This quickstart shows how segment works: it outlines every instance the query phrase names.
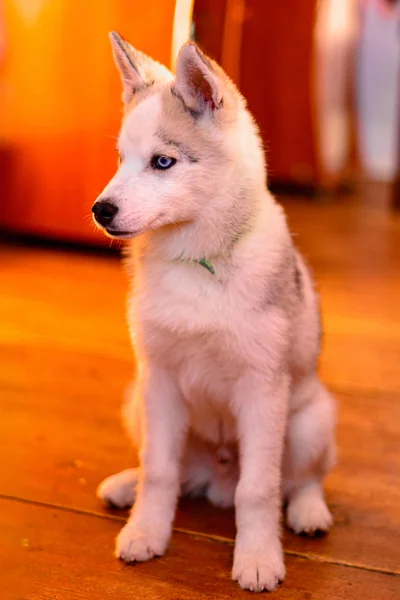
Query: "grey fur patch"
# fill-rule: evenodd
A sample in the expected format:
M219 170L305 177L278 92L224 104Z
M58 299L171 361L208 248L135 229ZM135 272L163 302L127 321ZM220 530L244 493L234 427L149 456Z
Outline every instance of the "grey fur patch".
M295 284L298 295L300 299L302 297L303 289L303 285L302 274L301 272L298 264L296 255L295 254L294 263L294 276Z
M292 245L288 245L283 251L275 272L268 279L264 296L261 305L262 310L273 306L282 308L287 313L293 313L301 298L300 292L302 285L302 276L297 263L296 251Z
M137 68L132 59L130 50L129 46L125 40L115 31L111 31L111 36L125 56L128 61L130 65L139 76L139 72Z
M185 144L177 140L173 139L161 128L157 132L158 137L166 144L176 147L179 152L185 156L189 162L194 163L199 162L199 159L195 156L193 154Z
M187 106L182 96L178 90L173 86L172 85L171 90L172 95L180 101L185 112L189 114L196 120L200 117L200 113L197 112Z
M143 83L137 86L132 86L132 96L148 90L154 86L155 84L155 80L152 80L148 82L143 82Z

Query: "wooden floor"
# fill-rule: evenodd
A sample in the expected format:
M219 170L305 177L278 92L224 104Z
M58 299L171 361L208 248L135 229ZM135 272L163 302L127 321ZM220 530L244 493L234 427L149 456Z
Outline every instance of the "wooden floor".
M234 532L233 512L215 509L201 501L184 501L179 509L171 547L165 558L129 568L113 558L113 541L126 515L105 510L95 497L96 486L106 476L130 465L131 451L120 426L119 411L123 391L132 371L132 358L124 317L126 280L117 258L55 250L6 245L0 247L0 452L0 596L2 600L23 600L226 599L248 597L230 579ZM400 216L390 215L380 188L368 187L359 198L339 199L335 205L288 199L285 203L296 240L316 272L322 297L326 336L320 374L336 394L340 404L339 465L326 481L327 495L336 523L326 538L306 539L284 532L288 578L273 597L285 599L323 600L400 599Z

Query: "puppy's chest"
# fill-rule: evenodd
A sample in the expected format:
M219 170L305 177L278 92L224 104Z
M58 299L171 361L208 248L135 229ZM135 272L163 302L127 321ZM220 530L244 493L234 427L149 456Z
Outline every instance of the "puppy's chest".
M134 318L138 323L146 353L177 372L185 395L192 397L198 393L220 397L231 381L243 367L243 357L237 341L243 318L243 309L240 297L233 285L229 287L199 265L194 265L193 268L166 274L158 280L158 284L145 285L134 300L135 308ZM212 391L204 388L213 387Z
M171 330L157 323L151 330L151 343L146 343L146 352L153 355L157 361L173 371L182 394L189 408L190 426L194 434L215 445L233 442L236 438L236 428L230 409L230 402L232 398L234 384L244 367L244 361L230 329L221 327L218 331L210 330L203 332L204 323L200 323L200 328L190 332Z
M224 394L224 390L243 368L245 360L237 338L238 333L227 318L223 315L203 313L199 314L186 307L180 309L178 305L176 309L178 314L172 315L168 312L166 319L158 318L150 319L143 324L144 344L146 354L155 358L158 363L174 370L178 375L184 395L193 397L196 393L219 397Z
M163 269L150 271L137 294L136 300L137 308L137 317L141 322L145 322L155 329L168 332L176 337L185 338L191 335L198 336L215 333L219 333L230 330L242 311L240 296L234 283L222 280L218 276L212 274L200 265L195 263L182 265L178 262L168 269Z

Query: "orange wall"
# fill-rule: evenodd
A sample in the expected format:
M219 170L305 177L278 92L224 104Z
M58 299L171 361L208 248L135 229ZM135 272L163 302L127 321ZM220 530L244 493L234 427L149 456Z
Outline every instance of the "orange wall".
M169 66L170 59L175 0L149 0L145 2L132 0L5 0L5 59L0 64L0 164L1 187L7 192L0 195L0 223L12 229L82 240L102 240L100 234L94 231L90 219L90 208L95 198L112 174L116 164L113 137L118 134L120 119L120 82L111 57L108 31L115 29L136 46Z

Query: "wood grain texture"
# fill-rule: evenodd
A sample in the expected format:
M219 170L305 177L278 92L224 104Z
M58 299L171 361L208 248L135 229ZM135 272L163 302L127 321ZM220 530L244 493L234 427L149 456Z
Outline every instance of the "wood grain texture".
M62 393L55 388L48 391L16 390L8 387L0 415L0 452L5 456L8 448L15 448L2 467L1 494L103 513L107 512L95 496L96 487L105 476L132 465L134 458L119 421L119 393L111 397L100 391L96 379L92 390L90 381L81 381L86 393L69 389ZM339 465L327 480L327 495L336 523L330 534L324 538L308 539L285 532L285 549L317 556L321 559L347 562L369 568L400 572L400 528L398 475L400 471L399 440L400 405L396 396L363 397L340 395L341 415L338 439L340 451ZM200 500L184 500L178 513L176 527L233 539L235 532L233 511L219 510ZM107 368L121 376L122 371L114 370L114 362L107 361ZM114 512L123 519L127 513Z
M124 318L126 278L117 258L7 245L0 248L1 274L0 297L0 441L1 462L0 495L16 499L0 504L7 507L0 523L1 538L6 531L7 546L0 545L0 581L5 574L19 578L23 566L5 567L13 557L9 543L38 535L47 552L28 550L30 569L25 581L40 585L33 598L95 598L104 588L105 598L125 597L132 574L112 558L113 538L126 514L107 512L95 498L95 489L103 477L132 464L132 453L118 418L124 389L132 376L134 364ZM367 188L363 196L334 206L286 200L290 222L298 242L316 273L322 295L326 328L325 349L321 364L322 377L334 388L340 402L339 464L327 480L328 501L335 515L335 527L327 537L309 540L285 532L284 543L288 558L289 583L277 593L289 598L391 598L400 564L400 490L398 480L400 469L399 435L400 431L399 375L400 321L400 217L387 211L388 196L379 188ZM196 537L175 533L171 558L178 547L177 562L157 562L139 569L144 587L134 579L139 598L236 597L228 576L234 531L233 511L217 510L203 501L184 501L179 506L175 528L198 533ZM50 581L48 591L43 583L46 572ZM48 507L31 506L31 502L47 503ZM198 584L201 575L205 589Z
M248 592L243 592L230 579L233 545L219 543L180 533L174 533L170 548L165 557L143 564L127 566L112 557L112 540L118 531L119 523L108 519L0 499L0 526L4 534L0 551L1 564L8 566L6 575L7 591L4 600L23 598L31 600L52 600L56 598L69 598L67 600L116 599L131 598L149 600L172 599L176 600L207 599L223 600L248 597ZM287 556L288 578L273 596L279 599L302 599L326 600L328 591L330 600L357 600L362 597L395 600L398 596L400 578L334 564L323 563L300 557Z

